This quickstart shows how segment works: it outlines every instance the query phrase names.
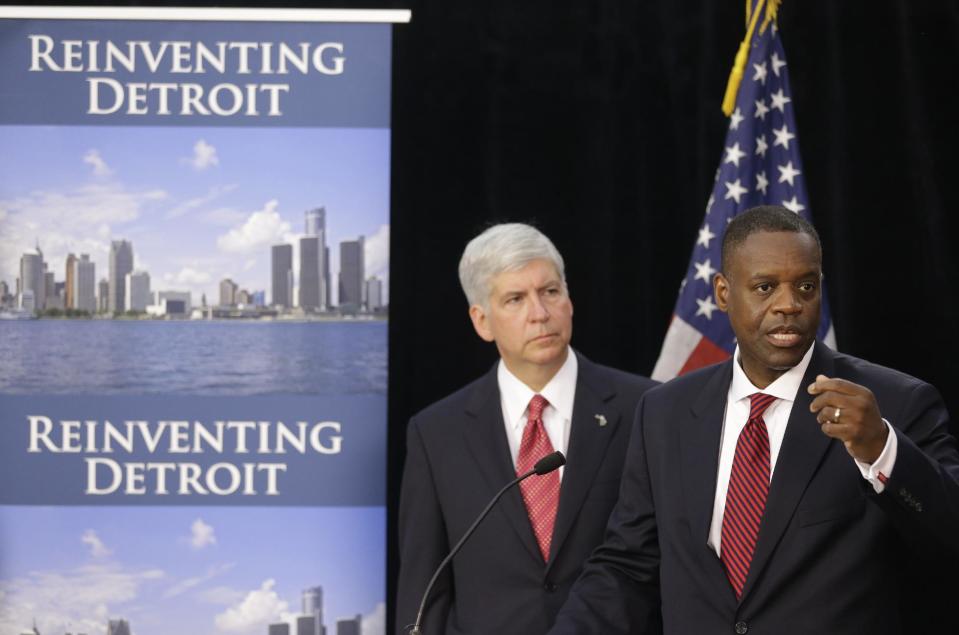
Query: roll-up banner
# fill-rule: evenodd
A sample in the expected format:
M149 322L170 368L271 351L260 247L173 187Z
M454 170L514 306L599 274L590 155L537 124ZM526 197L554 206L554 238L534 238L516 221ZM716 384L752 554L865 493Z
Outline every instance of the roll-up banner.
M407 11L46 8L0 7L0 413L0 633L144 635L319 635L384 633L387 338L389 295L391 23L409 21Z

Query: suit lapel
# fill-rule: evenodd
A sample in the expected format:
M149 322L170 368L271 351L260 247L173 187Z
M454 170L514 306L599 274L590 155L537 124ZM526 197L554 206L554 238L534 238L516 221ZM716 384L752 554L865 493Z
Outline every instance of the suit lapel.
M723 420L732 372L732 360L717 366L703 389L690 405L690 416L687 422L678 421L683 490L689 514L694 553L698 555L711 587L728 590L728 601L734 601L734 595L719 559L707 543L714 505Z
M561 486L560 500L551 543L548 570L556 558L578 515L605 455L606 449L618 426L630 424L622 421L623 414L612 408L610 402L615 395L614 391L598 382L591 362L578 354L578 368L566 465ZM600 426L596 414L605 417L606 425Z
M819 466L832 440L822 433L813 413L808 409L813 398L806 389L818 374L834 375L833 355L825 346L817 342L814 352L795 399L773 475L755 549L743 593L743 599L747 596L756 580L761 574L787 527L806 488Z
M477 466L489 486L489 496L498 491L517 476L512 462L503 418L501 401L496 378L496 365L475 388L466 406L466 414L469 420L466 429L467 444L474 457ZM542 560L519 488L513 486L497 505L518 535L521 542L536 559Z

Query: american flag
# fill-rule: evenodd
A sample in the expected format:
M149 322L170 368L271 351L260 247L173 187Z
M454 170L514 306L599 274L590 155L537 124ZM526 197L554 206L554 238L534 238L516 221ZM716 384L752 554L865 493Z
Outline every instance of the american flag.
M687 272L682 282L673 317L652 375L654 379L664 381L700 367L727 359L734 351L736 342L726 314L718 310L713 298L712 279L720 265L721 245L727 222L742 211L761 204L781 205L811 221L809 203L804 180L785 54L774 19L763 29L756 27L733 113L730 117L724 151ZM823 289L821 321L817 336L835 349L835 338L827 300Z

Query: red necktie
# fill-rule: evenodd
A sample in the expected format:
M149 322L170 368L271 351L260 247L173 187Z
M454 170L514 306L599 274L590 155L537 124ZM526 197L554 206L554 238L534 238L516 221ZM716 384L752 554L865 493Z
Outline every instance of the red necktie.
M776 398L770 395L756 393L750 396L751 401L749 418L738 439L729 482L721 531L721 561L725 568L727 576L736 594L737 599L741 598L757 539L769 487L770 473L770 449L768 432L762 415Z
M520 487L532 527L541 551L544 561L548 561L552 534L559 500L560 482L558 470L544 475L535 475L521 482ZM538 460L554 451L553 447L545 430L542 418L543 411L548 404L547 400L537 393L529 402L527 423L524 429L517 460L517 476L532 469Z

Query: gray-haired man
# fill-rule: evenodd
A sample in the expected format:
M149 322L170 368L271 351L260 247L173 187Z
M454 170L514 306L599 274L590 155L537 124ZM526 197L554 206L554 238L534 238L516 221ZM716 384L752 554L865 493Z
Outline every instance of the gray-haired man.
M501 359L487 374L413 417L408 426L408 451L401 495L399 525L400 557L396 620L400 634L414 621L420 598L434 569L498 490L543 455L557 449L567 454L568 463L561 471L528 480L505 496L440 580L427 607L423 630L428 635L476 633L511 633L534 635L548 630L591 549L600 542L610 511L616 500L632 416L640 396L655 382L595 364L570 349L573 309L566 284L563 259L549 239L535 228L518 223L493 226L469 242L460 261L460 280L470 305L469 314L478 336L496 344Z

